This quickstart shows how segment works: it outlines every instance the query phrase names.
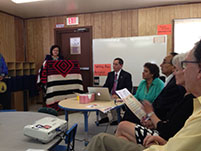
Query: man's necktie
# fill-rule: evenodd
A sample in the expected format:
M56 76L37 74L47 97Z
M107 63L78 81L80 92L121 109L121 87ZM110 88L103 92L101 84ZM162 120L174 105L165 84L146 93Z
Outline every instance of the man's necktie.
M115 93L115 92L117 85L117 78L118 74L115 74L115 76L112 90L112 95L117 93Z

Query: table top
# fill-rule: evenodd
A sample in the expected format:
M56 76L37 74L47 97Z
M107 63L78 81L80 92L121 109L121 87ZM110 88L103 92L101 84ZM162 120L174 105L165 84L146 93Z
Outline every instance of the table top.
M113 108L117 108L124 104L125 103L121 102L116 103L113 101L106 101L96 100L92 102L85 104L80 104L76 97L72 98L70 98L60 101L58 104L61 108L66 109L72 111L96 111L102 108L107 108L111 107Z
M0 137L1 138L0 145L0 150L5 151L9 151L13 150L18 151L25 151L28 149L41 149L46 150L48 149L58 142L60 139L61 138L57 137L50 142L46 144L44 144L38 141L23 135L23 129L25 125L32 124L37 120L38 120L44 117L53 117L53 116L48 114L35 112L0 112L0 132L1 130Z

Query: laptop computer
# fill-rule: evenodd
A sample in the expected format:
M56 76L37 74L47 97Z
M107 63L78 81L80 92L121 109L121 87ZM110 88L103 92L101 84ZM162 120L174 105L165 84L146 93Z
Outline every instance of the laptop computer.
M91 93L95 93L95 100L98 100L109 101L113 100L109 92L108 88L104 87L88 87L88 92Z

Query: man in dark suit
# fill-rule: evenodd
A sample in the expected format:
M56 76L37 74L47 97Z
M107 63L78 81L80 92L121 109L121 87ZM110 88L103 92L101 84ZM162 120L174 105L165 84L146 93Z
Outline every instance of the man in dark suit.
M118 97L115 92L117 90L121 90L119 89L127 88L131 93L132 89L132 78L131 74L127 72L122 69L123 65L123 60L120 58L115 58L113 62L113 69L114 71L108 73L108 75L105 83L103 87L108 87L110 94L111 92L112 98L113 98L117 99ZM99 121L99 125L100 124L104 123L109 122L109 117L108 119L107 115L100 113L102 119ZM112 110L113 122L109 124L112 125L117 125L117 118L116 111Z
M175 53L171 53L171 54L165 57L161 65L160 65L162 73L165 75L166 75L166 80L164 89L163 89L159 95L154 101L152 105L155 113L161 120L166 120L166 117L168 113L174 106L182 101L183 97L185 93L185 89L181 86L176 85L175 76L174 78L173 73L175 69L171 62L172 58L177 54ZM129 121L135 123L140 124L140 120L128 109L127 109L124 115L123 120Z

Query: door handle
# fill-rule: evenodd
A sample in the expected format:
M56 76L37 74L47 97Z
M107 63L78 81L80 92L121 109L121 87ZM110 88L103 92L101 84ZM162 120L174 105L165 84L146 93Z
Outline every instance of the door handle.
M80 67L80 70L84 71L88 71L89 69L89 67Z

